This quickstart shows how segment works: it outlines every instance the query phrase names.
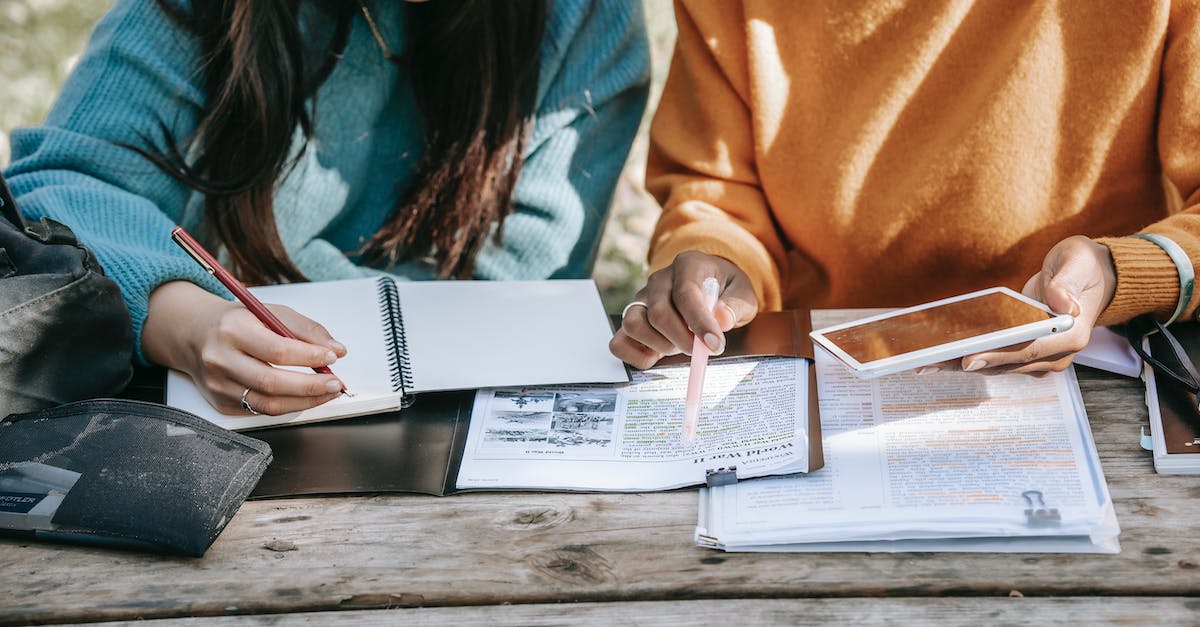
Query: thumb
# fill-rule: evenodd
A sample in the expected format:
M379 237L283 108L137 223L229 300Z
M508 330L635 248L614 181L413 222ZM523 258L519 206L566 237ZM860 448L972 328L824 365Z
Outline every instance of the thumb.
M716 308L717 320L723 331L748 324L758 313L758 299L753 284L747 275L739 268L730 263L728 269L727 284L721 295L720 302L725 306Z
M1074 316L1079 316L1082 310L1078 297L1073 291L1061 284L1056 284L1052 283L1044 289L1045 303L1052 310L1056 313Z
M749 295L733 290L729 290L721 296L713 313L722 331L728 331L733 328L743 326L756 316L758 310L756 298L751 290Z
M1085 317L1089 323L1094 321L1111 300L1116 284L1115 270L1107 247L1083 236L1073 236L1058 243L1046 257L1040 274L1042 278L1041 291L1044 303L1056 312Z
M1066 257L1058 267L1043 271L1041 275L1043 279L1041 293L1043 302L1056 313L1078 316L1083 312L1080 300L1091 280L1091 266L1077 258Z

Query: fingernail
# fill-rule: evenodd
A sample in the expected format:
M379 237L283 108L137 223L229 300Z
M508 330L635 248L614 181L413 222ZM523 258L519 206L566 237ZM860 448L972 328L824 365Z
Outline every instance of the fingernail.
M987 362L982 360L974 360L968 364L964 366L963 371L975 371L987 367Z
M721 325L722 331L727 331L731 330L736 322L736 314L732 308L732 307L724 303L720 303L720 305L725 311L725 315L717 320Z
M720 344L720 339L714 333L708 333L704 335L704 342L713 353L718 353L721 347Z
M335 363L337 359L336 354L332 351L326 351L324 357L326 365Z
M343 387L341 383L337 380L331 380L326 383L325 389L330 393L336 393L341 391Z
M330 340L328 343L329 346L336 351L342 352L346 351L346 347L341 343L335 340Z
M927 367L922 367L916 370L916 375L921 376L932 374L939 372L941 368L934 366L925 366Z

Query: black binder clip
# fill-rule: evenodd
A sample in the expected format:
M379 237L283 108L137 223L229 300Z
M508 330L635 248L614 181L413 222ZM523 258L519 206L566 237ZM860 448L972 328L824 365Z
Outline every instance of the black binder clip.
M709 488L737 483L736 466L713 469L706 470L706 484Z
M1027 518L1027 524L1033 527L1050 526L1058 525L1061 521L1061 517L1057 508L1047 508L1041 492L1036 490L1030 490L1022 493L1022 496L1026 501L1029 507L1024 511Z

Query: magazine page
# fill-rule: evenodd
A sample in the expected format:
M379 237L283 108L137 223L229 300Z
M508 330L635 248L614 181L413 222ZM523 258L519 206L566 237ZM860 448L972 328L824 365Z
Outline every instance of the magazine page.
M695 443L687 447L681 437L688 366L671 366L636 372L630 384L486 389L477 393L457 488L518 488L560 490L659 490L705 483L707 470L735 467L738 477L807 470L808 361L797 357L717 359L708 365Z
M827 467L802 477L757 480L707 491L707 520L702 522L698 539L725 546L786 543L969 537L1050 536L1088 536L1099 528L1111 506L1072 370L1043 377L946 372L920 376L907 372L871 380L859 379L827 353L818 352L816 363Z

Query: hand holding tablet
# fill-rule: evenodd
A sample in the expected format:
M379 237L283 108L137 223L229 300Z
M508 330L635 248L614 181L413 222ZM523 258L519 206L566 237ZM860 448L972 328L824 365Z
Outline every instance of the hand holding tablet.
M1007 288L998 287L940 300L814 331L810 334L814 341L845 363L859 378L870 378L921 367L972 354L1012 345L1069 330L1075 319L1068 314L1056 314L1043 304Z

